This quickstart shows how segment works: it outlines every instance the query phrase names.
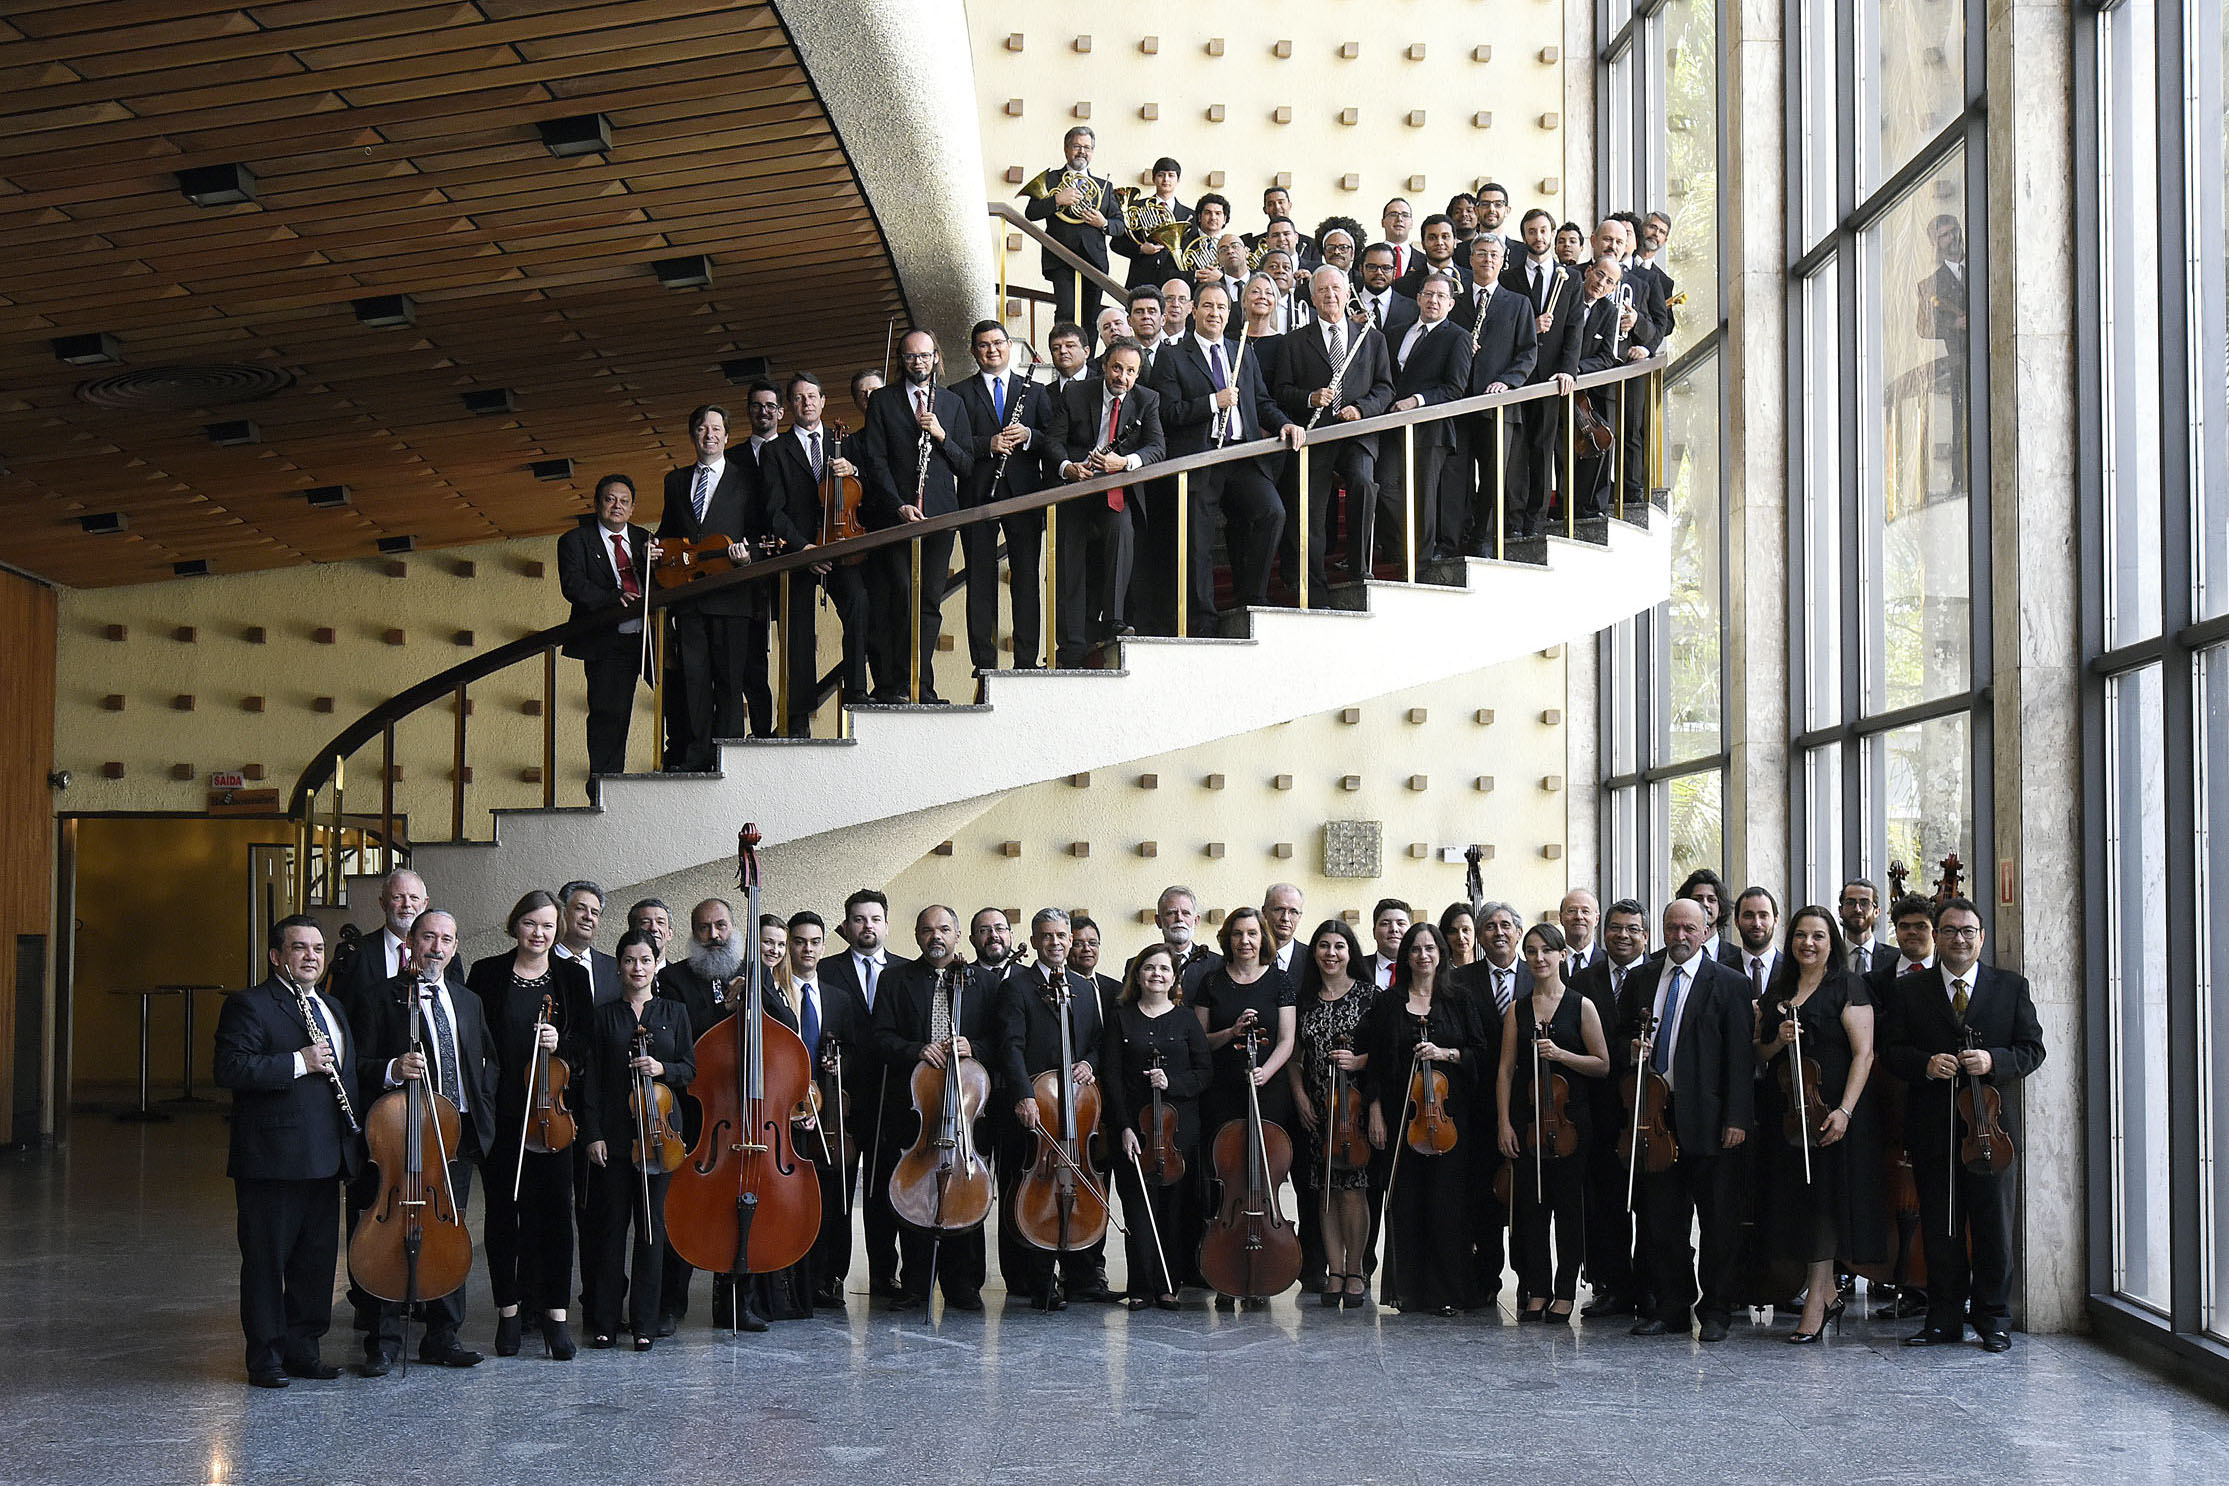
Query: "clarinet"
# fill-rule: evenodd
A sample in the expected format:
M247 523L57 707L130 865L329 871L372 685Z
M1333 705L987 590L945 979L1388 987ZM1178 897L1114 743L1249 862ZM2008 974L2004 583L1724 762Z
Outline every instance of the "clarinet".
M932 436L926 429L920 434L917 446L917 475L916 490L913 504L917 510L921 508L925 493L926 476L932 449Z
M288 975L283 978L294 994L298 1013L313 1044L330 1051L331 1044L318 1027L307 992ZM324 1072L333 1089L339 1108L351 1135L361 1134L361 1127L356 1117L344 1083L337 1068L329 1061Z
M1344 375L1364 340L1363 333L1357 333L1348 348L1327 389L1331 395L1330 400L1312 413L1306 428L1311 431L1326 413L1339 405L1339 395Z
M1013 402L1005 428L1010 430L1021 423L1025 406L1028 383L1024 382L1013 398ZM1012 451L1010 449L999 454L989 489L995 494L1003 478Z

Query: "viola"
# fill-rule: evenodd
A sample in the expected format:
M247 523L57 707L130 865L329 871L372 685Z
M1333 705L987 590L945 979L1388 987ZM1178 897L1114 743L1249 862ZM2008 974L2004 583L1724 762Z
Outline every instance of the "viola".
M460 1135L459 1112L455 1104L417 1077L379 1098L365 1119L365 1133L379 1177L378 1193L362 1212L349 1244L349 1268L359 1286L380 1299L409 1306L444 1297L462 1287L471 1272L472 1244L450 1185L449 1160ZM409 1051L423 1055L422 1018L416 980L403 993L409 1020Z
M858 514L864 490L857 475L839 475L834 470L835 461L844 457L842 451L848 432L843 422L829 424L830 442L820 487L822 525L818 540L820 545L867 535L868 530ZM864 554L843 560L848 565L864 562Z
M1038 1119L1036 1155L1017 1192L1014 1219L1017 1232L1034 1247L1060 1253L1103 1240L1108 1222L1106 1176L1091 1159L1090 1144L1099 1124L1102 1103L1096 1082L1080 1086L1075 1083L1069 1012L1072 993L1066 975L1060 974L1052 995L1060 1027L1060 1067L1038 1074L1031 1086Z
M693 539L662 537L657 539L659 554L654 567L654 582L660 589L671 589L708 577L733 571L744 565L729 556L729 549L737 540L724 534L712 533ZM760 557L775 555L783 544L771 536L760 538L756 545Z
M1447 1076L1436 1068L1434 1060L1420 1058L1415 1061L1407 1098L1412 1113L1405 1131L1406 1144L1419 1155L1440 1155L1452 1150L1457 1142L1457 1127L1446 1109L1448 1087Z
M1139 1134L1144 1152L1140 1162L1145 1181L1154 1186L1169 1187L1184 1177L1187 1167L1179 1145L1180 1122L1177 1111L1167 1103L1161 1088L1149 1084L1149 1104L1142 1114ZM1160 1069L1163 1065L1162 1054L1156 1048L1149 1066Z
M1373 1154L1366 1137L1362 1095L1351 1074L1333 1062L1327 1108L1327 1170L1350 1171L1369 1166Z
M910 1094L920 1126L914 1143L899 1159L889 1179L889 1199L895 1216L915 1229L933 1234L968 1232L984 1224L990 1209L992 1190L988 1165L974 1145L973 1127L990 1095L989 1076L978 1059L958 1053L966 975L964 968L950 965L937 970L932 998L951 986L951 1028L943 1067L918 1061L911 1077Z
M1212 1152L1213 1168L1221 1190L1221 1202L1202 1239L1199 1260L1201 1274L1219 1293L1236 1298L1275 1296L1292 1287L1299 1279L1301 1255L1296 1231L1283 1214L1274 1194L1291 1167L1291 1138L1279 1125L1263 1120L1254 1075L1260 1032L1250 1028L1244 1036L1248 1099L1246 1118L1226 1122L1215 1136Z
M2015 1156L2014 1142L2001 1124L2002 1106L2000 1090L1984 1082L1980 1074L1967 1073L1957 1096L1957 1112L1965 1133L1960 1141L1960 1160L1967 1170L1976 1174L2000 1174L2012 1166ZM1970 1026L1964 1029L1963 1047L1971 1051L1979 1046L1977 1034Z
M1806 1182L1810 1181L1810 1151L1822 1141L1831 1111L1821 1096L1821 1067L1817 1060L1803 1053L1800 1011L1791 998L1780 1002L1780 1015L1796 1028L1787 1056L1781 1060L1776 1075L1786 1104L1782 1124L1783 1140L1803 1149Z
M1559 1070L1551 1072L1541 1046L1547 1035L1536 1024L1532 1101L1534 1118L1530 1128L1520 1132L1523 1144L1535 1152L1536 1166L1547 1159L1560 1159L1577 1153L1579 1134L1569 1114L1571 1091L1569 1078Z
M523 1150L541 1155L566 1150L576 1138L576 1125L566 1097L572 1072L566 1060L540 1045L539 1031L554 1019L554 997L545 993L535 1024L536 1040L528 1071L527 1106Z
M1667 1081L1649 1064L1660 1028L1658 1016L1652 1013L1645 1024L1635 1062L1621 1077L1621 1094L1631 1123L1620 1132L1617 1155L1629 1165L1628 1206L1632 1206L1636 1176L1642 1170L1658 1175L1670 1169L1678 1157L1677 1141L1667 1119L1670 1091Z
M748 955L741 1008L696 1041L694 1090L703 1108L698 1140L672 1178L665 1205L669 1241L676 1254L694 1267L735 1276L776 1271L799 1262L810 1251L821 1221L818 1174L796 1149L789 1117L812 1083L810 1058L799 1035L764 1013L766 967L755 953ZM739 835L739 870L746 893L747 924L759 923L761 886L756 851L760 833L748 822Z

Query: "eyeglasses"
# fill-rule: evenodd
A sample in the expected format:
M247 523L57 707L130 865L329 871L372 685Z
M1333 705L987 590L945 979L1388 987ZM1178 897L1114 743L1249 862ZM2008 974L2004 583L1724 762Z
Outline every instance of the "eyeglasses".
M1968 940L1978 939L1981 933L1980 926L1968 926L1956 927L1938 926L1935 930L1935 936L1939 939Z

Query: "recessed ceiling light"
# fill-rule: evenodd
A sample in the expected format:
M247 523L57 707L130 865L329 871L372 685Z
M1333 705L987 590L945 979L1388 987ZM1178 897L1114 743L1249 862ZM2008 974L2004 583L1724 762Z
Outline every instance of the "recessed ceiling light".
M688 289L708 287L711 281L709 257L701 254L655 261L652 267L660 283L670 289Z
M255 200L255 177L245 166L237 164L219 164L175 172L178 187L188 200L199 206L210 207L243 203Z
M343 485L328 485L309 489L304 493L307 504L314 508L329 509L350 506L350 487Z
M377 549L382 555L399 555L413 552L415 544L414 537L407 535L399 535L379 538L376 543Z
M260 428L254 421L238 420L205 425L205 434L211 443L219 447L237 447L261 444Z
M203 558L172 563L174 577L207 576L211 571L210 563Z
M506 414L514 411L514 393L512 389L499 388L470 391L462 394L462 401L467 410L476 415Z
M352 303L356 318L365 326L381 328L408 327L415 323L415 307L408 295L388 295L356 299Z
M609 118L600 113L540 121L537 127L545 146L553 156L560 157L607 153L611 146L611 131Z
M744 385L769 375L771 364L769 358L762 356L749 356L724 361L721 365L722 374L733 384Z
M106 512L86 515L79 518L82 530L88 534L112 534L127 531L129 523L128 516L122 512Z
M120 361L120 344L113 335L103 332L52 338L50 344L57 359L69 365L84 366L114 363Z
M569 480L573 472L573 461L569 458L559 458L532 462L529 469L536 480L555 482Z

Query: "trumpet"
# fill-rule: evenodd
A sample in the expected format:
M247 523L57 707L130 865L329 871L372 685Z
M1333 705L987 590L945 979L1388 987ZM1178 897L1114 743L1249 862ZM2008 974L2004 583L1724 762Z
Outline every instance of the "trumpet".
M1072 189L1078 194L1074 206L1057 208L1056 219L1075 225L1090 225L1080 213L1084 210L1099 211L1102 204L1102 186L1088 171L1071 170L1064 167L1051 167L1027 184L1019 194L1033 201L1053 197L1063 189Z

